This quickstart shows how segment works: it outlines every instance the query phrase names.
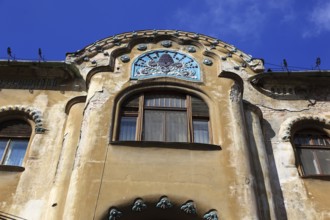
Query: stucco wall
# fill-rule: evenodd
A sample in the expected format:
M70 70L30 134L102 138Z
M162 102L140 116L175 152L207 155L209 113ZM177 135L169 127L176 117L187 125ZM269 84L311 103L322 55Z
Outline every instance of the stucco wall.
M157 204L161 196L168 196L176 208L192 199L197 207L197 218L202 219L204 214L211 210L217 210L218 219L330 219L330 200L325 196L330 183L326 180L314 179L304 179L299 175L290 138L285 138L291 130L289 118L319 116L325 120L330 120L329 97L323 94L308 96L291 93L286 96L270 91L284 79L271 80L268 75L260 80L261 84L253 84L256 76L263 71L262 60L253 59L233 46L209 37L192 33L169 31L128 33L105 39L88 46L82 50L67 55L67 61L78 71L72 78L80 82L80 89L86 86L86 91L47 90L1 89L0 94L0 107L21 105L37 109L42 115L44 133L33 132L23 165L24 172L0 171L0 211L28 219L108 219L109 208L114 207L129 212L135 199L141 198L149 204ZM115 139L119 124L120 106L122 100L134 93L159 90L174 91L194 95L203 99L209 108L211 145L216 147L211 149L192 142L188 148L179 145L133 143L129 145ZM157 50L177 51L194 59L200 66L201 80L192 80L184 77L164 76L136 79L131 79L132 63L145 52ZM306 81L303 77L292 83L299 85ZM27 118L33 127L35 123L32 118Z

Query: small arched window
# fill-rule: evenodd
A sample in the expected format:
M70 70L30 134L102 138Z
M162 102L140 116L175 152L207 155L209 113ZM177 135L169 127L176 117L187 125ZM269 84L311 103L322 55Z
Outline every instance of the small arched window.
M121 107L121 112L119 130L117 140L122 141L131 141L135 140L140 141L180 142L208 143L210 142L209 131L209 109L205 102L199 98L192 95L168 92L146 92L131 97L126 100Z
M30 125L26 121L19 119L10 119L12 120L7 120L0 123L0 165L22 166L22 165L27 148L32 130Z
M304 129L297 132L294 136L294 144L297 157L301 170L303 176L317 176L330 175L330 138L325 132L321 132L317 130L308 129Z

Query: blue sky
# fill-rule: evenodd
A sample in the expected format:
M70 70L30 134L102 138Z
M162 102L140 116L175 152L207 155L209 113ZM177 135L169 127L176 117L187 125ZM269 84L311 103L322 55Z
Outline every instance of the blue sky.
M38 48L42 48L46 60L65 60L65 52L72 52L80 49L96 41L119 33L137 30L152 29L173 29L194 32L208 35L219 39L233 45L256 58L264 58L267 68L280 69L284 57L292 70L315 68L315 61L317 57L321 58L320 68L330 70L330 0L161 0L99 0L95 1L79 0L32 0L28 1L8 0L0 0L0 17L1 21L0 44L0 59L7 59L6 48L11 47L13 54L19 59L38 59Z

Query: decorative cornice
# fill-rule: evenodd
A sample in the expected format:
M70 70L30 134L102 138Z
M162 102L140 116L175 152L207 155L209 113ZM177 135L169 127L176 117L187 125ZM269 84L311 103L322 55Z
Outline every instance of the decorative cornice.
M292 134L292 130L293 126L299 122L308 121L313 121L319 123L324 126L330 126L330 119L320 116L310 115L304 114L306 115L301 115L289 118L283 122L280 129L279 136L280 140L285 142L290 141Z
M10 106L5 106L0 108L0 114L3 113L22 113L26 115L32 120L35 122L35 132L38 133L44 133L46 129L43 126L43 117L41 111L36 108L22 105L8 105Z
M230 58L240 62L240 66L238 68L242 67L244 68L248 66L255 72L262 72L264 71L262 60L252 58L251 56L239 50L232 45L226 43L215 38L200 34L189 32L170 30L141 30L143 31L129 32L120 34L100 40L78 51L71 53L67 53L66 61L79 63L84 62L93 62L91 58L101 53L105 56L110 56L110 66L113 66L114 62L114 57L121 55L130 51L134 45L161 42L164 47L170 47L169 40L171 40L180 44L191 45L203 45L205 52L219 51L226 54L224 61ZM106 50L112 49L111 55Z

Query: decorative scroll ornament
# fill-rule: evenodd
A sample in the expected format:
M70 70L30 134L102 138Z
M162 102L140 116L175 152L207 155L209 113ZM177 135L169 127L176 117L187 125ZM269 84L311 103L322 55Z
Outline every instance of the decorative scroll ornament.
M183 79L187 80L200 81L200 68L197 62L189 56L175 51L161 50L153 51L144 54L139 57L133 62L131 78L134 79L139 79L155 77L174 77Z
M173 205L172 204L168 198L169 197L164 196L163 198L162 196L160 200L156 205L157 208L166 209L171 208Z
M107 219L111 220L115 220L119 219L122 215L122 212L121 212L115 208L111 208L109 212L109 218Z
M132 210L138 212L140 212L146 208L147 208L147 206L142 199L136 199L133 205Z
M207 212L203 217L203 219L208 220L218 220L217 211L215 210L214 210Z
M187 201L186 203L182 205L180 209L186 213L189 214L196 214L197 212L196 207L193 201L191 200Z

